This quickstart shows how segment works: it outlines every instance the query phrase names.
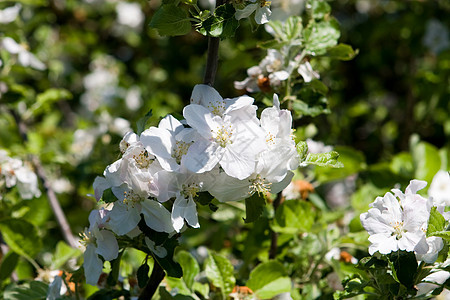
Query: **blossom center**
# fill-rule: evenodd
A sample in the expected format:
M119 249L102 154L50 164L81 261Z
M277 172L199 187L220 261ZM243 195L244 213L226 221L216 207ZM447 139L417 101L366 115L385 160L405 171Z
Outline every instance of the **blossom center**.
M391 235L396 237L397 240L401 239L404 232L405 234L407 231L403 229L404 223L403 221L397 221L394 223L391 222L391 226L392 225L394 230Z
M140 151L139 154L135 155L133 155L133 159L135 160L137 165L140 169L144 169L149 167L150 165L154 160L148 152L148 151L144 149L145 150Z
M192 199L196 197L200 191L200 185L196 183L192 183L194 184L183 184L182 186L182 190L181 194L186 197Z
M269 132L266 136L266 143L267 145L271 145L271 146L275 145L275 135L273 135L273 134Z
M79 234L80 238L81 238L80 243L81 244L86 247L87 247L88 244L94 244L92 245L96 246L96 239L93 233L87 228L85 228L83 232Z
M262 193L264 194L270 192L271 188L271 183L266 180L265 178L261 177L262 176L258 174L255 179L251 179L250 182L249 190L249 194L252 195L256 192L258 193Z
M232 140L231 139L233 134L233 130L231 126L222 125L222 126L215 131L212 130L212 131L214 135L214 139L221 147L225 148L227 145L232 144Z
M191 143L187 143L183 141L176 141L172 156L176 161L179 165L181 162L182 157L187 154L189 148L192 144L192 141Z
M266 7L264 6L269 7L270 7L271 3L271 1L261 0L260 1L260 7Z
M224 103L218 103L215 105L211 103L210 102L207 106L210 111L215 115L220 116L222 116L225 110L225 106Z
M142 198L137 194L131 190L127 191L124 191L124 196L123 203L132 207L136 206L134 205L141 202L142 200Z

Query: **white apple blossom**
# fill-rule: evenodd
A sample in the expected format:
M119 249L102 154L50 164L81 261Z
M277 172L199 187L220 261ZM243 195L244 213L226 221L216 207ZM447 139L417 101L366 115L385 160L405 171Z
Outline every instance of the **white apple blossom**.
M18 43L13 39L9 37L4 37L1 42L1 48L3 48L7 51L12 54L17 54L19 64L25 67L30 67L41 71L46 69L45 64L38 59L35 55L28 51L24 45Z
M278 97L274 95L273 106L264 110L258 120L253 98L245 96L230 99L221 97L217 91L208 85L196 85L193 90L189 104L183 110L184 120L179 121L170 115L162 119L157 127L150 127L139 136L131 132L126 133L119 145L122 156L106 168L102 177L97 177L94 182L95 198L99 200L106 195L105 190L111 189L114 199L103 199L110 203L106 218L96 221L91 221L91 224L104 224L94 231L94 235L86 233L87 240L98 238L98 233L104 234L136 236L141 233L138 226L142 215L146 225L151 229L171 235L183 231L186 227L199 228L200 224L198 218L196 201L202 192L208 192L220 201L235 201L245 199L255 193L278 193L288 185L293 176L292 170L298 167L298 156L292 134L292 117L289 111L281 109ZM91 246L86 249L86 267L93 272L88 279L91 283L97 280L101 267L97 254L101 254L97 248ZM167 255L167 249L146 237L145 244L156 255L160 257ZM273 71L275 67L267 62L266 66Z
M273 99L273 106L265 109L262 111L260 119L262 127L266 133L266 139L265 139L268 150L265 151L281 151L286 156L282 159L288 162L286 166L282 166L281 161L276 164L272 162L266 162L273 165L278 165L279 168L287 170L295 170L299 165L299 159L293 135L292 122L292 116L290 111L285 109L280 109L280 103L278 97L278 95L274 94ZM281 148L285 148L282 151Z
M426 239L425 232L430 211L432 204L432 200L424 198L416 193L418 190L422 189L426 186L426 182L417 180L412 180L403 194L399 189L393 189L395 196L391 192L386 193L384 197L377 197L368 212L361 214L360 219L363 226L368 232L370 236L368 240L372 243L369 247L369 252L371 255L378 251L382 254L389 254L390 252L400 250L413 251L417 254L426 254L429 249Z
M146 144L146 149L155 154L156 158L164 169L168 171L179 171L180 168L184 163L187 152L195 137L195 131L191 128L184 128L180 121L179 121L170 115L161 120L158 127L152 127L144 131L141 135L141 141Z
M270 17L271 13L270 7L271 1L261 0L250 0L251 3L246 5L245 8L236 10L235 18L238 20L249 17L254 11L255 13L255 17L254 17L257 24L264 24L268 22Z
M301 64L300 64L297 71L303 78L305 82L310 82L315 79L319 79L320 77L319 73L313 70L312 66L311 66L310 62L307 61Z
M428 294L437 288L438 288L447 281L450 276L450 272L442 270L438 270L433 272L424 278L423 278L421 282L416 285L417 289L418 289L417 294L417 296L423 296Z
M17 17L18 16L22 6L21 5L20 3L17 3L13 6L11 6L6 8L2 10L0 10L0 22L1 24L5 24L13 22Z
M248 77L242 81L235 81L233 86L237 89L245 89L249 92L264 91L269 87L277 87L281 85L281 82L287 80L292 72L295 65L286 61L287 59L283 53L287 49L281 49L280 51L273 49L268 49L266 57L260 62L258 66L253 66L247 70Z
M117 241L113 233L107 229L109 220L110 211L104 209L99 210L93 210L89 216L90 225L81 235L82 239L81 243L86 247L84 254L84 262L83 264L87 283L91 285L96 285L101 274L102 273L103 263L98 255L101 255L105 260L110 261L117 258L119 249Z
M19 159L9 157L6 151L0 149L0 186L2 183L8 188L17 187L19 193L21 198L26 200L31 199L35 197L37 198L41 196L41 192L39 189L38 178L37 176L28 163L24 163Z
M256 107L252 105L253 99L247 96L237 97L239 98L210 102L210 107L197 104L190 104L184 108L183 113L187 123L189 125L198 132L198 137L192 145L190 146L186 155L186 168L191 171L197 173L203 173L212 170L218 163L223 168L228 175L239 179L243 179L249 176L254 172L256 164L256 155L265 149L264 133L259 125L259 121L256 116ZM209 99L201 96L197 99L201 99Z
M448 171L439 170L434 176L429 188L428 193L429 196L432 197L436 204L443 205L447 206L450 205L450 176Z

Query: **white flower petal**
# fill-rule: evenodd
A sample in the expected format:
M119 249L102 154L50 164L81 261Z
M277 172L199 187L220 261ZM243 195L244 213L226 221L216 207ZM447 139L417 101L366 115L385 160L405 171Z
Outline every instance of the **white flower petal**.
M254 4L249 4L243 9L237 9L235 14L235 18L238 20L249 17L259 6L259 4L257 3L252 3ZM260 22L259 24L261 24Z
M103 263L96 253L96 249L94 245L90 244L88 244L86 249L84 253L84 261L83 265L84 269L84 273L86 278L86 283L91 285L96 286L103 269Z
M14 40L13 39L9 37L5 37L2 41L2 47L6 49L6 51L7 51L12 54L16 54L22 51L25 51L25 49Z
M181 230L184 225L184 219L192 228L199 228L200 226L198 219L197 213L196 206L195 202L191 199L187 199L181 196L178 196L175 201L173 205L172 212L172 222L175 230L178 232Z
M270 16L272 12L268 6L262 6L264 7L258 6L256 10L255 19L255 20L257 23L258 24L264 24L268 22L269 22Z
M97 248L95 252L96 253L102 256L105 260L110 261L116 258L117 258L119 249L118 243L113 233L107 230L101 230L97 232L96 236Z
M120 202L121 201L116 201L109 215L110 218L109 223L110 228L118 235L124 235L128 233L134 229L138 224L141 218L140 215L140 205L134 205L130 204L129 206Z
M142 213L144 217L146 224L151 228L156 231L163 232L172 233L174 230L171 219L171 214L163 205L156 201L151 200L147 200L142 203Z

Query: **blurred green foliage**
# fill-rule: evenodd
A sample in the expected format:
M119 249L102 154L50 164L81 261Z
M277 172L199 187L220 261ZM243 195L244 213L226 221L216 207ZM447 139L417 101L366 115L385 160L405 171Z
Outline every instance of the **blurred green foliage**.
M202 231L189 230L181 238L182 249L190 250L205 246L215 251L202 256L198 251L191 251L201 263L200 268L187 252L175 253L182 268L192 268L192 273L182 279L170 279L168 284L208 296L210 286L193 280L201 268L221 294L231 292L234 281L220 273L234 271L218 252L240 260L241 264L235 269L237 284L243 285L245 280L257 295L271 297L264 287L280 284L280 291L286 291L286 274L297 279L304 299L331 296L333 289L326 284L326 275L336 269L341 279L357 270L341 262L325 266L322 277L315 274L325 254L332 246L354 244L353 255L359 258L364 257L368 242L358 217L372 201L398 183L405 187L413 177L430 182L437 170L450 168L450 47L438 49L425 42L431 20L437 20L446 27L448 40L450 6L446 0L423 1L335 0L315 9L315 16L320 18L330 10L340 27L340 42L350 45L359 53L350 61L335 61L332 56L345 60L347 56L339 44L327 57L309 59L325 86L311 81L310 85L328 98L329 115L298 114L295 123L297 140L314 139L335 147L344 168L307 167L295 178L312 179L318 184L309 202L285 202L276 213L267 205L262 212L263 217L251 224L244 223L245 207L243 203L222 204L218 212L212 213L207 206L198 206ZM43 71L20 66L14 56L0 48L0 149L8 149L10 154L26 160L30 153L38 156L55 186L58 178L67 180L70 186L57 194L74 233L81 232L88 223L88 213L97 203L87 195L93 193L92 182L119 154L118 144L127 126L137 130L137 121L152 109L148 125L155 125L160 118L170 113L180 114L182 107L188 103L193 86L202 82L206 59L207 39L193 30L180 37L162 37L148 25L160 3L156 1L134 1L142 10L144 18L137 27L119 23L115 1L45 0L1 1L0 9L22 2L20 18L8 24L0 24L0 39L8 36L23 44L48 67ZM25 202L19 200L17 191L7 190L0 208L0 228L4 239L13 251L24 256L32 256L40 266L51 269L70 268L70 259L80 256L61 243L62 237L45 196ZM233 81L245 78L247 68L258 64L265 54L259 43L272 37L261 28L252 28L251 22L242 22L233 39L222 40L219 52L219 66L215 87L223 95L233 97L243 93L233 88ZM34 278L38 275L27 260L10 254L2 259L9 262L0 267L1 286L6 286L13 268L19 280ZM121 263L121 277L135 274L145 257L141 252L126 250ZM344 213L351 206L356 214L350 223L348 236L339 236L338 229L326 231L327 222L342 221ZM331 206L328 195L336 182L350 189L345 203L337 208ZM277 257L284 263L268 262L271 229L279 233ZM11 110L17 111L28 129L28 142L22 141ZM261 279L265 268L278 270L277 277ZM272 95L261 93L256 98L261 108ZM40 297L45 286L28 282ZM306 110L304 103L294 102L293 110ZM96 292L94 288L85 286L87 295ZM313 276L313 282L305 282L305 275ZM119 120L130 120L130 124L118 125ZM8 289L9 294L25 286ZM17 241L26 248L16 247Z

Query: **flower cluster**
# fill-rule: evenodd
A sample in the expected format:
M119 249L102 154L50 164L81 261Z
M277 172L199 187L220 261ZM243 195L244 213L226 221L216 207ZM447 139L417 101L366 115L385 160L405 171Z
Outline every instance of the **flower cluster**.
M287 47L284 47L280 50L268 49L266 57L260 62L258 66L254 66L248 69L247 72L248 77L241 81L235 81L233 86L237 89L246 90L249 92L257 92L259 91L268 92L281 86L282 82L288 79L296 68L298 73L303 78L304 82L309 82L320 77L318 73L313 70L311 64L307 61L303 61L303 55L298 55L291 61L286 53L290 52Z
M368 212L361 214L360 218L363 226L368 232L370 241L369 252L372 256L377 251L382 254L388 254L394 251L403 250L415 253L418 260L428 263L434 263L438 256L439 251L443 248L444 244L441 238L437 237L427 237L426 234L431 209L433 206L437 207L438 211L443 212L445 207L435 202L432 197L425 198L416 193L427 185L426 181L412 180L406 189L404 193L396 188L392 190L393 194L389 192L383 197L377 197L375 201L371 204L372 208Z
M206 85L196 85L192 93L190 104L183 109L184 120L179 121L170 115L162 119L157 127L152 127L144 131L140 135L130 132L126 134L120 144L121 158L108 166L104 172L104 177L97 177L94 183L95 196L98 201L109 188L116 199L105 209L94 213L97 217L90 218L90 227L84 234L86 244L89 245L85 253L85 268L89 283L94 284L100 273L87 270L99 270L98 254L107 260L114 258L118 251L115 235L119 236L139 234L139 224L142 215L146 225L155 231L174 234L188 227L199 228L196 200L201 192L208 192L221 202L242 200L256 193L278 193L288 185L294 174L290 171L298 168L299 160L292 134L292 117L289 111L281 109L278 97L274 95L273 106L263 110L259 119L257 115L257 107L253 105L254 99L248 96L243 96L231 99L223 99L215 89ZM146 244L155 255L166 256L165 249L154 245L151 240L146 239ZM107 249L114 249L115 255L109 252L104 256L102 243L115 244Z
M38 186L38 180L37 176L34 172L29 165L25 164L19 159L9 157L6 151L0 149L0 188L4 187L9 188L16 186L22 199L31 199L34 197L41 197L41 192ZM2 198L0 193L0 199Z

